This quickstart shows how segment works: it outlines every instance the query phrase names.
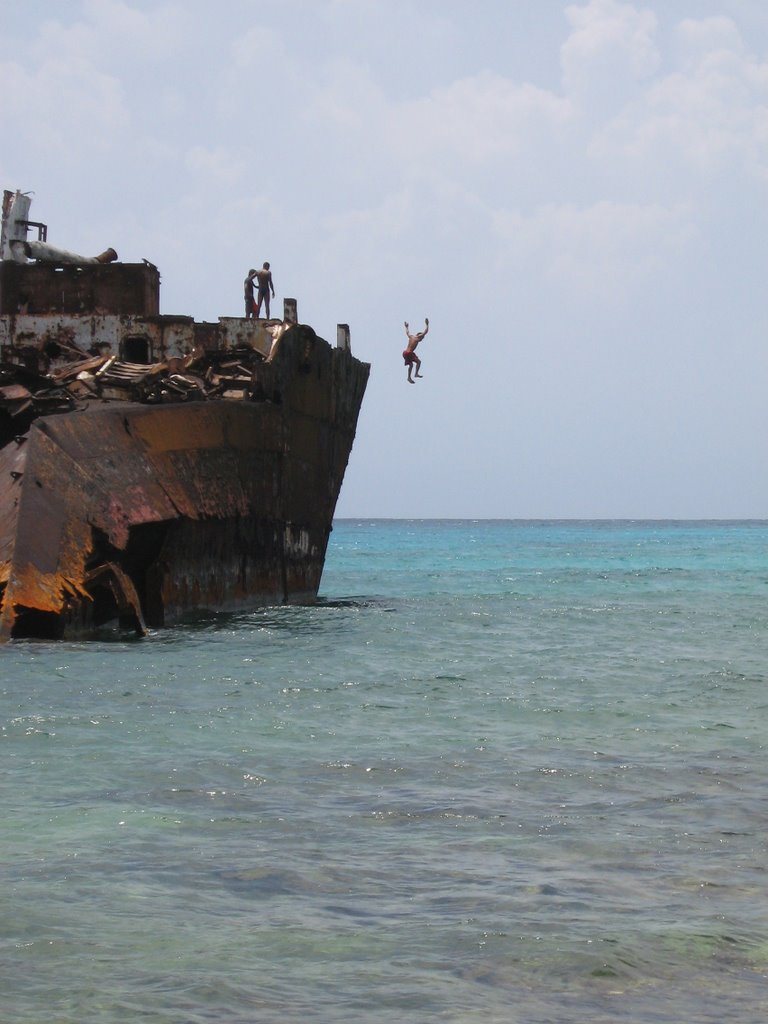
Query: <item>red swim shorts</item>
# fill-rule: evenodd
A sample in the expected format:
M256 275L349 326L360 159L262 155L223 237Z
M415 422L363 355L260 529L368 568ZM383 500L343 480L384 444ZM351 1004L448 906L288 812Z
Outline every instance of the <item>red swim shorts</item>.
M415 353L405 350L402 353L405 365L412 365L415 361L416 358Z

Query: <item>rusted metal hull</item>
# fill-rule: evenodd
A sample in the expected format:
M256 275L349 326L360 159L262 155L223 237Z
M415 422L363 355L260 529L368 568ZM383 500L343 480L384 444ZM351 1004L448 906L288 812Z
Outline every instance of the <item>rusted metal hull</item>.
M310 602L316 599L335 507L352 445L370 367L351 356L348 325L338 325L335 348L298 321L297 300L285 297L283 320L226 316L213 323L159 313L159 269L150 263L119 264L113 249L89 260L48 244L46 224L29 220L30 195L4 191L0 224L0 639L86 635L114 621L138 632L176 622L191 611L241 610L265 603Z
M369 368L344 351L333 348L306 329L296 328L281 339L279 350L243 400L219 399L150 405L137 402L87 402L82 410L35 418L27 431L0 449L0 638L80 636L115 620L138 631L177 622L193 610L240 610L267 603L310 602L316 599L335 506L351 449Z

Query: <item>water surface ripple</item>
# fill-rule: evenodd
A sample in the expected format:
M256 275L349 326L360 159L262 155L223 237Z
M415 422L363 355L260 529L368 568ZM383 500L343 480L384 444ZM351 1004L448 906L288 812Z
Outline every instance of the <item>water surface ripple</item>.
M111 636L84 644L13 643L0 650L0 694L3 808L0 935L3 1019L19 1024L215 1024L437 1021L451 1023L763 1022L768 1012L768 922L766 830L768 691L768 523L356 522L335 524L319 605L200 620L136 641Z

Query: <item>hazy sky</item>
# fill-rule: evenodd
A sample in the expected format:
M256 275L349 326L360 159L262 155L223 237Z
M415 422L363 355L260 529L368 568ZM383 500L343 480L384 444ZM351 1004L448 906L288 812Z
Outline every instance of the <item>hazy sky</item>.
M271 261L278 295L298 298L300 319L334 342L336 322L350 323L354 354L372 364L371 378L337 515L390 517L768 517L768 4L763 0L306 0L24 0L0 0L0 186L35 193L30 217L49 224L49 242L90 256L112 245L124 261L151 260L162 270L161 310L210 320L240 313L247 268ZM411 387L402 364L403 320L418 328L427 314L432 329L421 347L424 379Z

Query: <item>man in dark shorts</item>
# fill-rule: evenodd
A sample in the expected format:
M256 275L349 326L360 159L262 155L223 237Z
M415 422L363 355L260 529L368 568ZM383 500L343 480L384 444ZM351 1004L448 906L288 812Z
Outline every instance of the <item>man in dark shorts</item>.
M408 338L408 343L406 348L402 353L408 376L407 378L409 383L415 383L412 374L412 368L416 366L415 376L420 377L424 376L420 373L421 361L415 352L416 348L428 332L429 328L429 320L425 317L425 329L413 335L410 334L408 321L404 323L406 334Z
M256 269L250 269L244 283L245 318L248 319L255 316L254 287L257 273Z
M265 309L266 319L270 319L270 288L272 297L274 297L275 293L269 262L264 262L263 267L256 275L258 279L258 294L256 302L256 316L259 317L261 308L262 300L265 304Z

